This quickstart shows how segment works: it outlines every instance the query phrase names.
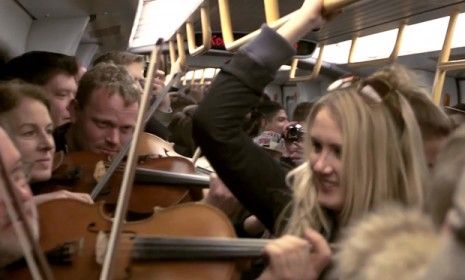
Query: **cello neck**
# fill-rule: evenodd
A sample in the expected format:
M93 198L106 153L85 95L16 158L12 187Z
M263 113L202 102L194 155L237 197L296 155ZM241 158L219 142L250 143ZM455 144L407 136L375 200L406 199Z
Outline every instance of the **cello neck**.
M188 185L194 187L208 187L210 180L208 176L204 175L187 174L167 171L144 168L140 167L136 169L135 181L142 183L157 183L173 185Z
M175 238L153 237L137 237L134 241L134 245L131 257L133 261L177 260L197 260L201 259L206 260L211 259L216 260L220 259L243 258L258 258L263 256L263 248L270 241L265 239L246 239L212 238Z

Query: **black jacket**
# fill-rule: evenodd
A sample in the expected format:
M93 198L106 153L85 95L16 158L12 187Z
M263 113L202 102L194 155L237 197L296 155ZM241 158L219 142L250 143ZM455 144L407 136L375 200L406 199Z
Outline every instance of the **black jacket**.
M263 223L273 233L277 218L291 199L291 191L285 182L285 172L280 165L250 139L242 129L244 117L257 104L265 86L272 81L276 72L280 66L290 60L294 52L290 44L274 31L264 25L260 35L253 41L236 53L232 59L226 63L213 83L209 92L203 100L194 116L193 129L194 138L220 177L241 203Z

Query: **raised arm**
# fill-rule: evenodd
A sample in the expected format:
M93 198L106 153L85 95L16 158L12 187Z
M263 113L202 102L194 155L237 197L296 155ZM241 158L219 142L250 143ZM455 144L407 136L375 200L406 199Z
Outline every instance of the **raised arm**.
M303 6L307 10L301 14L308 19L304 20L299 17L288 22L276 32L263 25L261 34L254 40L239 50L230 61L226 63L212 85L210 91L200 105L194 117L193 130L193 136L220 177L241 203L259 219L272 232L278 216L291 199L291 190L285 185L285 174L279 165L264 151L253 143L242 130L244 118L253 106L257 104L265 86L273 80L275 74L281 65L290 61L294 53L291 45L308 31L313 29L320 22L319 11L321 3L316 4L306 1Z

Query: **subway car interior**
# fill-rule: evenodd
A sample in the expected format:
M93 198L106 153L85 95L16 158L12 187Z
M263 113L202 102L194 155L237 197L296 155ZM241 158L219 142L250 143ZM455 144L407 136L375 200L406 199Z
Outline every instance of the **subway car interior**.
M443 47L450 16L454 13L458 13L456 27L453 37L450 61L464 59L463 24L463 1L423 1L419 2L393 1L358 1L349 5L317 32L310 32L303 38L315 44L325 44L325 51L322 58L320 75L315 75L315 79L299 82L289 79L290 67L284 67L268 90L275 100L286 101L290 96L298 101L311 100L321 95L329 81L347 73L366 74L392 61L407 65L424 75L427 85L432 87L440 53ZM82 65L87 67L91 62L95 54L111 50L124 50L131 49L129 44L131 33L143 19L135 22L138 8L149 7L153 1L13 1L4 0L2 4L2 50L7 59L32 50L49 50L76 56ZM223 39L219 5L217 1L205 1L201 5L206 7L210 30L213 35L213 50L194 56L188 55L186 64L191 69L217 68L229 58L232 52L215 50L221 47ZM273 6L265 1L253 1L237 0L228 2L231 29L236 36L242 36L259 29L262 24L267 22L265 7ZM463 70L453 69L447 72L445 84L445 94L449 95L451 105L459 102L463 88ZM270 18L285 16L300 7L302 1L280 1ZM300 60L297 75L309 76L318 58L319 46L311 56ZM194 32L199 36L202 32L202 22L199 7L188 17L194 26ZM166 17L177 17L184 22L183 13L174 8L177 2L166 3ZM148 46L138 47L133 50L148 54ZM186 34L185 27L178 24L181 34ZM353 41L357 42L351 54L351 46ZM398 46L396 48L396 37L400 37ZM202 79L199 71L197 80ZM402 26L403 34L398 34ZM292 96L297 92L299 97Z
M161 279L465 279L465 127L465 0L0 0L0 219L0 279ZM63 72L42 70L54 54L73 61L71 97L47 97L48 78ZM25 93L13 98L14 92L40 89L40 93ZM28 62L28 54L49 57ZM296 117L303 103L308 108L304 116ZM9 171L9 162L16 160L20 166ZM94 92L107 91L104 96L99 102ZM25 100L37 105L24 109ZM24 252L15 256L14 245ZM63 121L57 120L59 113L67 115ZM6 239L10 225L13 238Z

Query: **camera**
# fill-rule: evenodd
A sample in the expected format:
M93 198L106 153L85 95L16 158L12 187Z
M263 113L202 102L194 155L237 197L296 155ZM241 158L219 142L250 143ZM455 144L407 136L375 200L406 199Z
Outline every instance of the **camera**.
M302 140L304 133L304 131L303 126L297 123L288 126L285 131L283 137L286 142L299 142Z

